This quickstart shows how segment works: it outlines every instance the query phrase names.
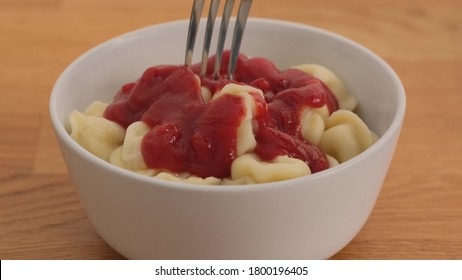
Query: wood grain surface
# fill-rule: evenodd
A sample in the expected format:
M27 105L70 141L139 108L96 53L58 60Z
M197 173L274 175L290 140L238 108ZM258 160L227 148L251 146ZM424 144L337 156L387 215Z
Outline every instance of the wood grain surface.
M402 134L389 172L375 208L365 226L349 245L335 255L332 259L462 259L462 44L462 1L452 0L389 0L385 1L355 0L349 1L309 0L255 0L250 16L288 20L317 26L340 34L357 41L383 57L396 71L403 81L407 94L407 112ZM51 89L60 72L73 60L85 51L114 36L149 25L189 17L192 1L118 0L0 0L0 259L117 259L124 258L106 244L95 232L82 209L65 167L49 120L48 103Z

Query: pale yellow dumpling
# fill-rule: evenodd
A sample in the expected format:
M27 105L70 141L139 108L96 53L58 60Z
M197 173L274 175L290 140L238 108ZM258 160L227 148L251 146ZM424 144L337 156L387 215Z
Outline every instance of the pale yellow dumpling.
M69 117L70 129L70 136L84 148L101 159L108 161L111 153L119 146L122 145L125 134L125 129L116 123L97 115L102 115L102 107L100 103L96 105L92 105L86 110L91 115L86 115L77 111L73 111Z
M301 132L304 138L305 139L314 144L318 145L325 129L325 123L321 115L318 110L310 108L305 108L302 113L301 122Z
M149 127L142 121L138 121L133 123L127 128L124 140L122 145L115 150L110 156L110 162L115 165L129 170L136 171L147 169L143 156L141 152L141 145L144 135L149 131Z
M209 177L203 178L196 176L188 174L174 174L167 172L161 172L154 176L154 177L159 179L176 182L181 182L193 184L194 184L216 185L221 184L221 179L214 177Z
M357 155L372 145L375 139L374 134L370 131L365 123L353 112L346 110L338 110L329 117L326 124L326 130L321 138L320 145L321 149L326 153L334 157L337 161L341 163L346 161Z
M270 162L266 162L262 160L254 153L248 153L238 157L233 161L231 169L231 178L234 180L249 177L257 183L261 183L285 180L311 174L311 172L307 164L299 159L291 158L287 156L278 156Z
M256 142L254 132L253 121L253 117L256 113L256 106L254 97L249 93L257 93L263 98L263 94L260 90L250 86L246 86L235 84L228 84L220 91L215 94L212 98L211 103L215 99L219 98L225 94L230 94L239 96L243 98L246 110L244 118L242 119L237 131L237 156L241 155L253 150L256 146Z
M347 94L345 87L342 81L331 71L325 67L320 65L314 64L304 64L293 67L311 75L312 75L320 80L330 89L337 99L340 107L338 108L353 111L357 104L357 99L354 97Z

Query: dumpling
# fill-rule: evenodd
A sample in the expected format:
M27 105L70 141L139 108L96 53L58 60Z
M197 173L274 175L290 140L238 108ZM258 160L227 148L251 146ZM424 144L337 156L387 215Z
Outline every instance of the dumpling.
M365 123L353 112L346 110L338 110L329 117L326 124L326 129L321 138L320 145L321 149L327 154L331 155L340 163L344 162L348 160L362 152L372 145L376 138L375 134L371 132Z
M115 150L110 156L109 162L113 164L128 170L137 171L143 170L147 168L143 156L141 152L141 143L144 136L148 131L149 127L142 121L138 121L133 123L127 128L124 140L122 145Z
M77 111L73 111L69 117L70 129L70 135L77 143L96 156L104 160L108 161L111 153L119 146L122 144L125 134L125 129L118 124L102 117L102 113L104 110L102 104L94 103L85 111L86 114Z
M354 97L347 94L343 83L334 73L325 67L320 65L314 64L304 64L293 67L311 75L312 75L320 80L330 89L337 99L339 104L339 108L351 111L356 107L357 103L357 99Z
M174 174L167 172L161 172L154 176L154 177L159 179L176 182L181 182L193 184L217 185L221 184L221 179L214 177L209 177L203 178L196 176L188 174Z
M244 100L244 102L246 109L246 113L239 126L237 132L237 154L238 156L253 150L256 145L256 141L254 133L253 121L253 117L256 113L256 109L255 98L249 93L258 93L263 99L263 94L261 90L255 88L250 86L246 86L235 84L229 84L224 87L212 97L212 101L217 98L225 94L229 94L241 96Z
M308 107L303 110L301 120L301 131L303 138L314 144L318 145L325 129L325 122L323 119L323 112L321 109L325 109L327 110L325 106L321 108L312 109Z
M269 162L262 161L255 153L247 153L236 158L233 162L231 168L231 178L234 180L249 177L257 183L261 183L285 180L311 174L311 172L307 164L299 159L291 158L287 156L279 156Z

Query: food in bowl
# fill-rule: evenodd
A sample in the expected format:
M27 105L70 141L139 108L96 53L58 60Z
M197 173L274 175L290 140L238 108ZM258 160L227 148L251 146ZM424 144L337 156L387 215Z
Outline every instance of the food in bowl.
M69 117L73 110L84 111L95 99L110 103L122 85L136 80L144 70L153 65L182 64L189 20L165 23L137 30L110 40L90 50L71 63L56 81L50 99L50 115L71 180L76 189L83 207L96 232L113 248L125 257L132 259L323 259L328 258L346 246L360 230L371 213L384 181L397 144L405 112L405 93L399 77L382 59L361 45L331 32L307 25L270 19L248 19L241 51L251 57L263 56L282 69L308 62L325 66L340 78L348 92L360 101L354 110L380 138L365 151L337 166L317 173L292 179L259 184L235 185L219 185L189 184L182 181L171 181L148 177L116 166L94 156L79 145L69 134ZM205 33L205 21L202 21L198 37ZM195 60L200 61L200 53L196 52Z
M100 158L122 168L161 179L203 184L247 184L271 182L294 178L319 172L351 159L371 146L378 138L353 111L357 104L357 99L346 93L344 85L336 75L322 65L304 64L281 71L270 60L260 57L250 58L243 54L239 54L233 81L225 75L230 52L224 52L220 78L212 77L214 57L209 58L207 74L199 78L200 64L195 64L191 68L181 65L161 65L148 68L137 81L124 84L109 105L96 100L82 113L74 110L70 116L70 136L84 148Z

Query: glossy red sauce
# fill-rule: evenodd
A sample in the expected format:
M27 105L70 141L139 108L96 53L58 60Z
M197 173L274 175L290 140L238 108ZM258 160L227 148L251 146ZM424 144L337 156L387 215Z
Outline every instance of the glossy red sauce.
M114 121L126 128L133 122L142 120L151 128L142 140L142 154L148 167L177 173L186 172L202 177L213 176L220 178L229 177L232 161L236 158L237 138L237 130L245 113L245 104L240 96L224 95L209 102L204 102L201 93L201 85L210 89L213 94L231 81L222 75L217 81L210 78L215 57L210 57L208 65L207 74L198 81L199 64L195 65L190 68L183 66L157 66L147 69L138 81L123 86L105 112L104 117ZM256 93L252 93L257 105L257 113L254 117L259 126L256 135L257 145L254 152L264 160L270 161L281 154L300 159L307 163L313 173L326 169L328 164L325 154L315 145L303 139L300 131L302 109L307 106L317 108L327 105L330 113L338 109L338 103L331 91L319 80L296 69L280 71L268 60L263 58L249 58L240 54L237 64L233 82L251 85L262 90L264 94L264 99ZM230 53L225 51L221 73L226 73Z

